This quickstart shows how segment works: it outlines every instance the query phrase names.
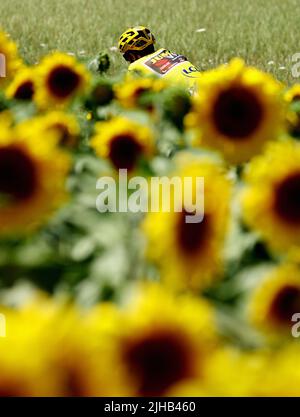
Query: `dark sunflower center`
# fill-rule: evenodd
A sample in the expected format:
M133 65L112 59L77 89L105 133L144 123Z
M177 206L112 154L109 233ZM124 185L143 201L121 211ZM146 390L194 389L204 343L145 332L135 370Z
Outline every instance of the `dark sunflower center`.
M270 314L273 319L282 324L290 324L292 317L294 313L300 313L300 289L297 287L291 285L287 285L287 286L281 289L274 299L270 309Z
M61 366L64 371L64 386L66 391L66 395L70 397L81 397L86 395L85 388L85 386L82 379L82 375L80 370L75 368L77 367L73 365L69 366Z
M65 146L72 145L72 137L67 126L62 123L54 123L50 128L50 129L54 129L57 133L58 132L60 139L59 141L60 145Z
M96 105L101 106L109 104L113 99L114 97L114 92L111 86L107 85L100 85L96 86L92 93L93 99Z
M275 195L274 208L276 213L285 221L289 223L300 223L300 172L289 176L282 181L277 187L275 191Z
M192 359L185 339L181 336L170 331L156 331L142 339L129 344L126 349L124 358L130 372L137 381L139 385L139 394L147 396L160 396L170 387L176 383L184 379L192 376Z
M0 149L0 195L3 194L15 200L23 200L29 198L34 193L37 183L37 175L35 166L32 160L20 149L12 147L8 147Z
M52 94L61 99L65 99L72 95L78 87L80 83L80 78L78 74L70 68L64 65L60 65L53 69L50 73L47 81L48 87Z
M298 114L297 115L297 119L296 123L291 123L289 122L287 123L289 134L293 137L297 139L299 139L300 137L300 118Z
M141 87L140 87L135 91L134 96L136 99L139 106L150 112L152 112L154 108L153 103L153 99L149 93L151 93L151 88Z
M34 85L32 81L26 81L18 87L14 95L14 98L20 100L31 100L34 94Z
M263 116L263 109L261 103L253 92L246 88L240 87L232 87L219 94L214 104L213 111L213 117L214 123L218 131L223 135L233 139L243 139L248 137L254 133L261 123Z
M292 102L295 102L300 100L300 94L295 94L297 95L294 95L293 99L292 97Z
M126 169L129 171L133 170L136 165L138 159L142 152L142 147L133 137L129 136L121 136L121 135L114 138L110 144L110 148L109 157L116 169Z
M177 233L177 238L180 249L187 255L195 255L201 248L205 243L209 230L209 220L207 214L201 222L197 223L186 223L186 216L192 214L185 211L185 210L181 213L179 213L179 219Z
M146 87L140 87L136 89L134 93L134 97L138 98L136 99L140 98L143 94L151 91L151 89Z
M4 386L1 386L0 389L0 398L7 397L5 398L21 397L27 394L26 393L24 390L23 390L16 384L11 383L10 385L9 383Z

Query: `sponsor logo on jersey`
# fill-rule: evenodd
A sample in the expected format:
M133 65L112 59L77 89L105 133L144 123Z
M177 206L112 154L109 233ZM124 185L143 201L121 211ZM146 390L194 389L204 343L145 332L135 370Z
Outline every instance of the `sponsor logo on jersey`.
M182 70L182 74L186 77L191 78L198 78L200 73L200 71L193 65L191 65L191 66Z
M171 53L171 52L167 50L163 50L156 55L152 57L148 60L144 62L144 65L151 69L160 75L164 75L177 65L179 64L187 61L187 58L182 55L179 55L175 53Z

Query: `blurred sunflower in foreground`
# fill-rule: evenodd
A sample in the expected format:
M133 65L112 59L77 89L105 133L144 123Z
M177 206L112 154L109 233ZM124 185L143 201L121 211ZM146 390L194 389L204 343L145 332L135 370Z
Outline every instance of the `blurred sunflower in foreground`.
M250 322L260 330L272 337L279 339L285 334L291 338L291 321L294 314L300 312L300 270L296 265L286 264L272 269L258 284L250 296L247 309Z
M0 113L0 125L2 129L6 129L10 128L13 124L14 122L14 118L12 112L9 110L5 110L1 112Z
M0 194L1 198L0 211L0 225L1 235L25 233L35 228L45 221L49 216L66 198L65 181L70 165L69 157L56 148L56 139L50 136L44 140L33 130L29 135L18 128L13 129L0 129Z
M196 178L204 178L204 195L199 196L204 202L204 219L197 223L188 223L185 218L189 214L195 214L195 208L185 207L182 199L179 203L182 211L165 212L161 209L157 212L149 213L144 222L143 227L147 240L147 255L158 267L161 273L162 280L175 289L189 289L198 290L208 287L221 272L223 263L223 249L230 217L230 206L231 182L227 177L223 166L210 157L198 157L183 153L175 162L176 169L172 173L182 179L183 191L181 198L186 194L192 196L192 201L196 201L197 195L200 191L196 185ZM189 177L194 181L191 188L184 183L184 179ZM171 202L175 195L171 194Z
M158 284L141 284L127 297L127 301L118 307L110 303L102 303L87 311L61 300L50 299L40 294L17 309L5 309L8 333L0 344L0 361L2 370L0 376L0 396L182 396L299 396L300 371L296 364L300 353L299 344L295 342L286 344L279 349L263 348L247 351L234 346L224 346L217 332L215 310L207 301L187 295L173 295Z
M89 90L86 97L85 96L84 105L87 111L92 112L94 117L97 117L97 110L103 106L107 106L111 104L115 98L114 84L111 80L104 78L98 78L92 81Z
M273 351L268 351L266 357L265 364L263 368L263 377L260 384L257 384L257 388L253 395L280 397L300 397L300 368L298 365L299 361L300 349L299 343L296 341L294 342L288 343Z
M290 136L294 138L299 140L300 136L300 84L296 84L286 91L284 97L288 105L288 110L286 115L286 119L287 131Z
M20 311L5 309L6 325L8 329L6 337L1 339L0 348L0 361L1 365L0 386L0 397L25 397L58 395L55 373L51 369L47 360L46 347L44 344L45 340L39 336L40 328L37 324L38 319L41 323L45 324L45 320L41 320L42 313L39 308L38 314L30 314L25 320Z
M58 52L57 52L45 57L41 62L37 68L37 91L35 96L35 100L39 108L46 109L55 107L62 108L69 104L72 99L76 96L84 93L90 79L90 76L85 66L76 61L74 57Z
M211 357L207 364L208 372L208 395L221 396L273 397L282 396L299 396L300 392L299 388L300 378L299 368L297 362L300 351L298 342L292 342L285 345L278 349L263 348L258 350L246 351L240 350L233 347L229 347L217 350Z
M300 100L300 84L296 84L294 85L286 91L284 96L285 100L289 103L292 103L298 100Z
M242 205L243 218L247 225L256 230L269 247L273 251L297 258L299 257L300 241L300 144L292 140L288 139L281 142L270 144L263 155L258 156L252 160L245 173L245 187L241 197Z
M270 76L252 67L246 67L242 59L233 59L228 66L222 66L216 69L203 73L198 82L198 93L194 96L192 111L186 118L186 125L195 129L195 145L207 147L221 152L230 163L241 163L247 161L253 156L261 152L267 141L277 139L282 131L284 120L284 108L282 96L282 85Z
M300 85L285 90L270 76L237 60L201 75L196 95L180 87L165 85L161 79L126 78L119 82L102 73L109 68L106 54L98 55L95 78L91 79L85 67L69 55L57 53L46 56L38 66L23 68L14 43L0 33L0 52L5 54L8 64L8 84L3 82L0 97L0 396L287 396L300 395L299 342L290 338L299 336L300 290L300 144L289 137L300 139ZM98 213L95 207L97 178L108 173L116 178L119 169L127 169L130 176L138 174L148 185L158 179L158 189L151 187L148 214ZM70 195L70 203L45 227L41 228ZM51 293L51 297L37 292L37 286ZM121 196L124 200L133 197L129 190ZM234 165L228 167L218 153ZM197 145L188 149L193 137ZM242 167L235 165L249 161Z
M118 116L108 121L95 123L95 133L91 140L91 145L97 155L110 161L115 170L126 169L130 172L137 170L140 162L148 159L153 155L154 149L154 136L150 128L133 120L120 116Z
M131 76L126 78L125 78L124 82L116 85L115 90L116 97L121 105L125 108L142 108L151 110L152 106L149 100L147 102L147 95L154 94L162 91L166 86L165 81L155 78L135 78Z
M0 396L66 396L70 397L106 395L105 382L102 378L102 371L103 361L100 356L93 357L94 350L91 338L83 318L83 313L78 309L64 301L54 301L40 294L34 296L33 300L26 303L17 310L7 310L6 313L8 333L6 338L1 340L0 347L1 357Z
M27 120L19 124L19 128L30 135L30 133L33 129L40 136L41 140L46 140L52 133L57 139L58 143L62 148L71 149L75 149L79 143L80 127L76 117L73 113L68 113L60 111L50 111L47 113Z
M11 81L23 65L23 63L19 56L16 44L11 40L9 38L7 34L1 31L0 32L0 51L1 57L5 57L5 61L4 64L6 77L0 77L0 85L1 87Z
M33 100L35 94L36 88L36 80L35 69L31 68L23 67L25 68L21 69L9 85L6 90L6 94L8 98L24 101L29 101Z
M288 397L299 396L300 373L297 365L300 352L299 343L293 342L285 345L278 349L274 349L264 348L256 350L245 351L232 347L225 347L215 350L210 356L206 363L206 382L204 386L198 381L186 382L178 386L172 391L172 395L183 397L196 396L239 397Z
M214 312L205 300L184 296L173 296L167 290L156 284L140 285L131 296L125 306L121 307L121 316L115 315L109 327L101 325L101 308L91 313L90 323L95 333L99 332L99 343L107 338L110 348L106 355L108 369L116 370L113 375L115 382L124 388L120 395L157 396L167 395L174 386L185 381L205 378L205 372L206 360L216 346L217 342Z

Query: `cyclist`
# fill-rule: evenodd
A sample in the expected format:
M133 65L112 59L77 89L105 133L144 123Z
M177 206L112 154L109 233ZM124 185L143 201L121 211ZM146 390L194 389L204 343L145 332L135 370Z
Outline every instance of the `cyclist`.
M200 72L185 56L174 53L164 48L155 51L155 38L149 29L143 26L138 26L126 30L120 37L118 46L125 59L129 63L128 72L136 72L142 75L154 75L162 77L171 83L184 85L193 91L195 85L195 80L200 76Z

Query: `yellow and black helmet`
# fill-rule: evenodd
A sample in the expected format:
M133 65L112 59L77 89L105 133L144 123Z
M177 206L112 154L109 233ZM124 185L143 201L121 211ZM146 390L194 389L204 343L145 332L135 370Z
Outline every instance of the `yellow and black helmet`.
M121 53L124 54L128 51L141 51L151 45L155 45L155 39L153 35L149 29L143 26L139 26L127 29L120 37L118 46Z

